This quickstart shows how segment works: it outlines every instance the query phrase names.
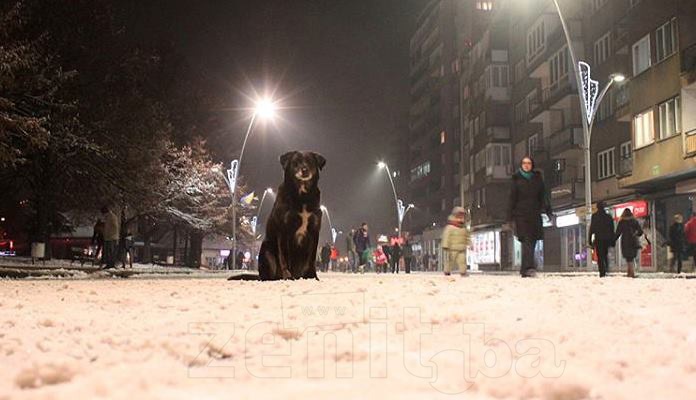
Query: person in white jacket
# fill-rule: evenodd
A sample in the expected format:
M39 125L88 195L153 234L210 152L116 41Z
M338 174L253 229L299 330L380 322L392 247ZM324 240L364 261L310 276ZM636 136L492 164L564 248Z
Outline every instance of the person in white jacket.
M447 225L444 230L442 240L442 247L445 253L444 272L445 275L449 276L455 264L458 268L461 276L467 276L467 264L466 259L467 253L467 249L470 245L470 236L465 224L466 212L462 207L455 207L448 219Z
M119 217L109 207L105 206L100 210L104 219L104 243L103 260L106 265L105 268L108 269L115 268L115 264L117 256L117 252L118 242L120 238L120 226Z

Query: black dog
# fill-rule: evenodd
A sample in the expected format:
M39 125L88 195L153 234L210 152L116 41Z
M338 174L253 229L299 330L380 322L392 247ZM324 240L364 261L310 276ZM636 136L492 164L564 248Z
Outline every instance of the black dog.
M293 151L285 154L279 159L284 171L284 182L280 185L275 202L266 226L266 235L259 252L259 277L246 275L230 277L230 280L249 280L316 279L316 259L322 216L320 197L320 192L318 187L319 173L326 163L325 158L317 153Z

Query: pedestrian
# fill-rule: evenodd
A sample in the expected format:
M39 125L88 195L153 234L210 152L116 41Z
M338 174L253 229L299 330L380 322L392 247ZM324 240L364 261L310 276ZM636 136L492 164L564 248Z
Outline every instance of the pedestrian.
M609 248L614 247L615 243L614 230L614 223L612 218L606 211L606 207L605 203L600 201L597 205L597 211L591 216L591 221L588 240L591 249L596 252L598 260L599 277L605 277L608 271L608 256Z
M384 247L382 245L378 245L373 254L375 259L376 269L376 273L386 273L388 266L388 260L387 256L384 251Z
M466 212L464 208L460 207L454 207L449 217L442 236L442 248L444 252L444 274L449 277L453 266L457 266L462 277L467 275L467 249L470 245L470 236L465 224Z
M367 223L362 223L360 228L355 234L354 240L356 251L359 257L359 269L363 272L368 263L368 259L370 255L370 248L371 246L369 234L369 229Z
M686 244L688 249L688 252L693 258L694 269L696 270L696 213L694 213L684 227L686 240Z
M101 208L102 217L104 218L104 247L103 254L104 252L103 260L106 269L114 269L116 260L118 244L120 236L120 231L119 218L107 205Z
M351 229L346 238L346 243L348 262L349 263L351 272L355 273L359 260L356 251L356 245L354 240L356 232L356 229Z
M320 254L320 261L321 269L320 267L321 272L327 272L331 254L331 245L327 242L322 246Z
M677 273L681 275L682 267L682 259L686 244L685 232L683 222L683 217L680 213L673 216L673 223L669 229L669 240L668 244L673 256L670 262L670 272L674 272L674 264L677 263Z
M635 278L635 260L638 253L642 247L639 240L643 234L643 230L630 209L626 208L623 212L619 223L616 229L615 240L621 239L621 251L623 256L627 263L627 277Z
M91 245L93 248L93 252L94 258L93 265L97 263L100 268L104 262L103 255L102 253L104 248L104 222L98 218L93 228L93 235L91 241Z
M235 268L238 270L243 270L244 268L244 255L243 251L240 250L237 254L235 260Z
M331 245L331 252L330 257L331 263L331 268L332 272L337 270L337 265L339 257L339 253L337 248L335 245Z
M543 240L544 234L541 213L545 213L553 222L553 216L549 197L541 173L535 170L534 160L527 156L521 160L519 169L513 174L510 195L508 215L508 221L522 245L522 265L520 271L521 277L532 277L536 275L535 249L538 241Z
M399 274L399 266L402 255L402 250L398 242L399 241L395 241L390 250L390 256L389 261L392 273Z
M123 253L121 261L122 263L122 268L126 268L127 264L131 269L133 268L134 246L134 238L132 233L128 232L123 239L124 243L123 248Z
M413 252L409 239L406 239L403 246L402 251L404 261L405 273L410 275L412 266L413 260Z

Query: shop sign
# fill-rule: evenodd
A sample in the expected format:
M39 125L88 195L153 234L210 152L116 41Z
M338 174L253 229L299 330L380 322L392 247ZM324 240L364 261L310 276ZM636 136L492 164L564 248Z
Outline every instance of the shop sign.
M613 207L615 219L619 220L622 214L625 209L630 209L636 218L644 218L648 216L648 205L647 201L639 200L641 201L635 201L619 204Z

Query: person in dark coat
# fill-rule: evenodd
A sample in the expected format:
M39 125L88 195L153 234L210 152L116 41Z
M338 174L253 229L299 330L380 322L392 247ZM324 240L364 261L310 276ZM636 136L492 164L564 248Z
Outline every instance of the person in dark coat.
M367 223L362 223L361 227L355 234L354 239L356 247L356 252L358 253L360 270L364 270L364 269L368 262L369 252L370 247L371 247L368 227Z
M321 249L320 255L321 271L322 272L327 272L328 270L328 266L330 262L331 251L331 247L330 243L327 242Z
M597 252L599 271L600 277L605 277L608 271L608 256L609 248L615 246L615 240L614 223L612 218L606 211L606 207L604 202L597 203L597 211L592 215L591 220L588 242L593 249Z
M524 157L521 161L519 170L513 174L509 204L508 220L513 227L515 234L522 245L522 265L520 271L522 277L533 277L536 273L536 268L534 255L536 244L539 240L543 240L544 235L541 214L544 213L553 221L553 216L550 202L541 173L534 169L534 163L531 157Z
M631 278L635 278L635 260L641 247L639 239L643 234L643 231L639 223L635 218L631 210L627 208L623 212L619 223L616 229L615 240L621 239L621 248L622 254L627 263L628 268L627 272L627 276Z
M391 246L390 251L389 263L391 268L391 273L399 273L399 263L402 256L402 251L400 246L398 242L395 242L393 246Z
M404 244L402 251L403 257L404 258L405 272L406 274L410 274L412 266L413 260L413 251L410 243L408 239L407 239Z
M683 253L686 246L686 240L683 222L683 216L680 214L675 214L673 222L669 229L669 240L668 244L673 255L673 256L670 262L670 272L674 271L674 264L677 263L677 273L681 275Z

